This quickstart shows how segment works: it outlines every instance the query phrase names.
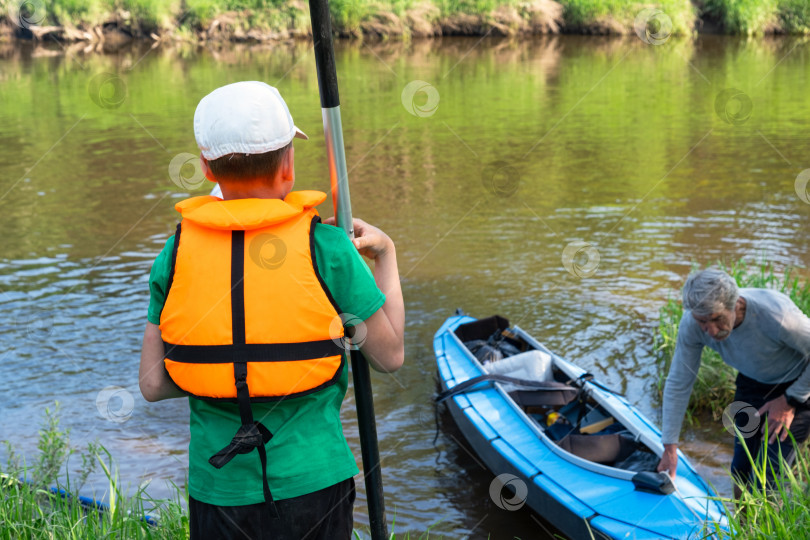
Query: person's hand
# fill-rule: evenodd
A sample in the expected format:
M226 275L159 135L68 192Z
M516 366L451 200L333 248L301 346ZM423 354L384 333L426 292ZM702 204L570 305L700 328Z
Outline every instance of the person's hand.
M353 243L360 254L373 260L389 252L395 247L390 237L378 228L373 226L358 218L353 218L353 225L355 236ZM330 217L323 222L328 225L336 225L335 217Z
M657 467L657 472L667 472L673 480L675 479L678 459L677 454L677 444L664 444L664 451L661 459Z
M784 394L772 400L767 402L759 409L757 414L761 417L767 413L767 418L765 422L762 422L762 433L766 432L766 425L769 432L769 444L775 442L778 435L780 441L785 441L788 435L788 431L794 418L795 412L795 408L789 405Z
M393 372L400 368L404 361L404 337L405 313L394 243L384 232L359 219L353 219L353 227L356 236L353 240L353 244L360 254L375 260L373 272L376 285L386 297L383 306L365 320L366 336L364 343L359 344L361 352L375 370L382 372ZM331 225L335 224L335 218L328 218L325 223Z

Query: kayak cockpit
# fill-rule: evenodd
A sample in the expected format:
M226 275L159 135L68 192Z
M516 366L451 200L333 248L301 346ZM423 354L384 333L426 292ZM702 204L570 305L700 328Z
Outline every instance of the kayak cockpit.
M645 444L628 425L621 422L614 413L598 400L589 374L583 372L578 375L568 370L546 351L539 349L522 336L522 332L511 329L507 320L498 315L459 325L453 333L481 367L483 374L476 379L498 381L506 394L539 432L565 454L596 464L627 472L620 475L626 477L640 473L639 481L657 483L659 475L655 471L660 458L656 452ZM464 389L448 390L448 395Z

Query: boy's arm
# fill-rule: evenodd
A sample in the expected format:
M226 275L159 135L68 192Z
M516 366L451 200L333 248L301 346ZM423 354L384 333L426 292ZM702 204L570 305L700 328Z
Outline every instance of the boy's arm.
M358 219L354 219L353 223L356 236L352 242L359 253L375 261L373 273L378 288L385 294L386 300L382 307L364 321L366 333L364 341L360 345L360 350L375 370L382 372L393 372L400 368L404 361L404 305L400 283L394 243L383 231ZM334 225L334 218L329 218L324 223Z
M173 382L166 371L164 363L164 348L159 326L147 321L143 342L139 372L139 383L141 392L146 401L153 402L170 398L185 397L186 395Z

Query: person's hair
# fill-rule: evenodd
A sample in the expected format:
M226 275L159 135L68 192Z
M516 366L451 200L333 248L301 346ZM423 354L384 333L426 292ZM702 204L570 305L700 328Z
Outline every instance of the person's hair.
M208 162L209 169L217 181L241 181L257 179L264 179L273 180L281 165L283 158L292 146L291 142L280 149L260 154L250 154L236 153L228 154Z
M739 296L739 291L736 283L730 275L723 271L715 269L707 269L691 274L688 278L683 289L683 308L700 317L705 317L724 309L733 310Z

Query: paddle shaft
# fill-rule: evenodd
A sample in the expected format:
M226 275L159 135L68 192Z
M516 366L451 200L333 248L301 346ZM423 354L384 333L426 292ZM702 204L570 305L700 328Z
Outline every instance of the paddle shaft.
M331 186L336 222L350 238L354 237L347 169L345 157L332 33L328 0L309 0L313 38ZM381 471L369 367L359 350L351 350L351 361L368 506L371 534L372 540L383 540L388 537L385 516Z

